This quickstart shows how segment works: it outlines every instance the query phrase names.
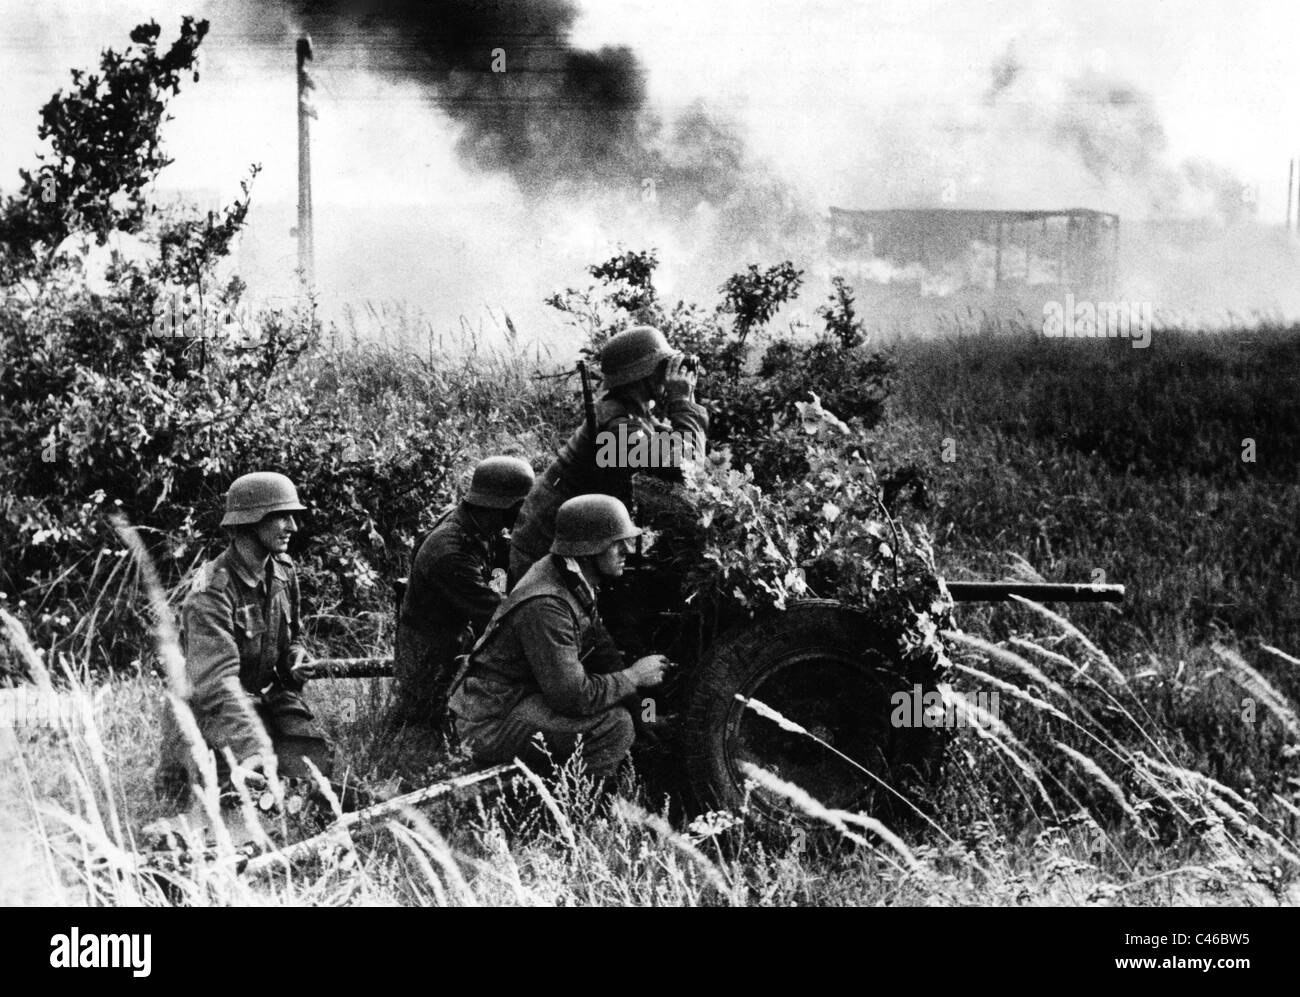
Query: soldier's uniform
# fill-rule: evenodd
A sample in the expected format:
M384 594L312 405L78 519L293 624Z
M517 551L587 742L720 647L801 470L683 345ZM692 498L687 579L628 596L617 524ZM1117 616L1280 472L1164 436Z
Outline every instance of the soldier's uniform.
M477 529L464 502L445 514L417 551L402 603L395 648L396 716L406 722L440 726L445 716L447 688L455 670L455 658L469 649L476 635L481 634L502 598L491 586L494 553L492 539Z
M556 512L565 501L580 494L605 494L617 498L630 508L633 504L633 476L638 469L623 467L601 467L597 465L598 437L607 430L620 440L619 426L625 425L625 438L633 445L641 434L653 435L672 431L684 439L703 441L708 427L708 412L703 406L685 397L672 397L665 402L666 419L657 418L649 411L607 391L598 402L596 412L596 433L592 435L585 422L574 432L544 473L539 475L525 502L511 536L510 567L511 583L517 582L531 565L546 554L554 537ZM647 474L672 477L681 473L674 468L642 469Z
M593 594L576 563L551 553L535 563L500 605L469 659L466 671L452 695L450 705L460 739L481 765L532 756L531 739L540 731L556 761L571 755L581 735L586 769L596 777L612 776L635 739L631 712L621 702L634 694L637 687L624 669L623 659L598 617Z
M297 573L288 554L271 555L262 567L245 562L233 545L203 566L182 608L182 642L191 689L189 703L205 742L216 754L219 777L224 785L229 775L222 748L229 747L237 762L274 748L280 775L308 777L303 755L328 776L332 759L329 744L300 692L302 684L291 676L290 667L299 649L301 619ZM163 759L156 779L159 791L170 796L182 795L195 766L169 707L164 709Z

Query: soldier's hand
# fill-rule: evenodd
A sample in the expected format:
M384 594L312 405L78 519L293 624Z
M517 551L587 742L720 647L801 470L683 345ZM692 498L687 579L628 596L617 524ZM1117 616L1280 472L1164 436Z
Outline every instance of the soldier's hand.
M230 777L237 788L241 785L253 802L259 811L268 812L278 806L283 806L285 801L284 788L278 777L278 767L275 755L254 754L235 764Z
M678 353L668 359L665 380L665 393L667 398L682 398L693 399L697 377L697 372L692 369L684 369L683 364L686 358L683 354Z
M265 785L275 780L276 776L277 763L274 756L267 756L260 754L254 754L237 763L243 771L245 778L250 785L257 784Z
M299 684L305 683L311 677L311 662L305 650L299 648L295 652L290 668L291 677Z
M671 663L663 654L653 654L638 659L628 670L638 688L657 686L663 681Z

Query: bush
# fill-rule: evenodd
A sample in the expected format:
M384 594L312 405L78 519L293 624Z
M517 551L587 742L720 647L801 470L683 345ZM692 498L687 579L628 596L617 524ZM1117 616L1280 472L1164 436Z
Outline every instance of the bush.
M951 607L939 590L931 541L924 529L900 525L883 505L874 470L863 455L861 425L850 427L813 398L809 403L796 403L797 416L772 433L772 449L798 453L806 470L800 476L769 489L759 486L751 469L737 470L726 447L687 468L686 489L704 532L698 555L686 579L689 596L731 602L749 610L784 609L790 601L807 598L838 598L851 605L870 606L878 624L899 636L902 662L921 652L940 662L947 660L937 631L951 625Z

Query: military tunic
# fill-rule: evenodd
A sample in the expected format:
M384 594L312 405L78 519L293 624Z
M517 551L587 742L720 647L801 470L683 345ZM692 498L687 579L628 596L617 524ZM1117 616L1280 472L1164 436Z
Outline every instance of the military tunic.
M273 555L260 567L247 563L233 545L202 567L182 608L182 642L190 688L189 704L207 747L214 751L223 784L228 775L223 749L229 748L237 762L274 749L281 775L308 776L304 755L328 775L332 756L323 732L301 694L302 685L289 671L300 648L301 618L297 573L288 555ZM171 794L182 792L188 774L191 779L195 767L169 708L164 711L163 757L158 776L159 790Z
M564 501L577 495L596 493L611 495L633 510L632 478L638 469L629 467L598 467L599 437L605 432L613 433L615 438L635 443L638 436L670 432L701 446L708 428L708 413L704 407L684 396L671 397L665 403L667 420L657 418L646 408L635 405L608 391L597 404L595 434L591 433L585 422L574 432L544 473L538 477L524 503L511 535L510 578L512 584L518 582L530 565L547 554L554 536L556 514ZM672 476L681 472L674 468L645 469L647 473ZM626 427L620 437L620 426Z
M418 549L404 596L396 638L395 667L398 718L407 722L438 726L445 717L447 688L454 672L456 657L467 650L483 630L502 598L490 585L493 567L492 539L478 531L463 501L439 522Z
M482 765L530 756L532 735L541 732L555 759L562 760L573 752L581 735L588 772L599 777L612 775L631 747L634 735L632 716L621 702L634 694L636 687L596 611L594 597L582 575L554 554L536 562L502 603L470 657L467 669L449 704L461 741Z

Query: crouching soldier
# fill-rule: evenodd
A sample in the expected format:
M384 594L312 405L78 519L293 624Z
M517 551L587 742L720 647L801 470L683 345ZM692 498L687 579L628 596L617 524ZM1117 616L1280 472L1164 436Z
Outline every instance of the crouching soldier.
M469 491L461 502L441 518L416 552L400 612L395 651L396 702L394 716L395 721L441 728L446 718L446 699L458 656L467 651L484 629L502 598L491 586L494 540L512 526L535 477L530 466L519 458L499 456L485 459L475 467Z
M597 589L602 580L622 575L630 541L640 534L620 500L604 495L582 495L566 501L559 510L549 555L534 563L500 606L472 651L452 695L450 707L460 739L480 765L534 757L530 746L535 734L541 733L553 759L562 760L574 752L581 737L586 770L600 780L614 775L635 739L632 717L624 702L640 688L659 685L669 663L661 654L645 656L627 668L596 612Z
M227 748L242 769L260 773L272 783L276 775L308 777L305 757L326 775L330 772L332 749L301 694L303 682L298 673L306 655L300 645L301 623L298 580L286 548L297 526L293 513L305 510L290 479L278 473L258 472L239 477L228 489L223 523L231 543L226 551L202 567L182 609L182 643L190 686L189 705L206 746L215 753L220 787L228 787ZM183 801L189 784L196 780L195 762L169 708L164 711L163 756L157 779L159 793Z

